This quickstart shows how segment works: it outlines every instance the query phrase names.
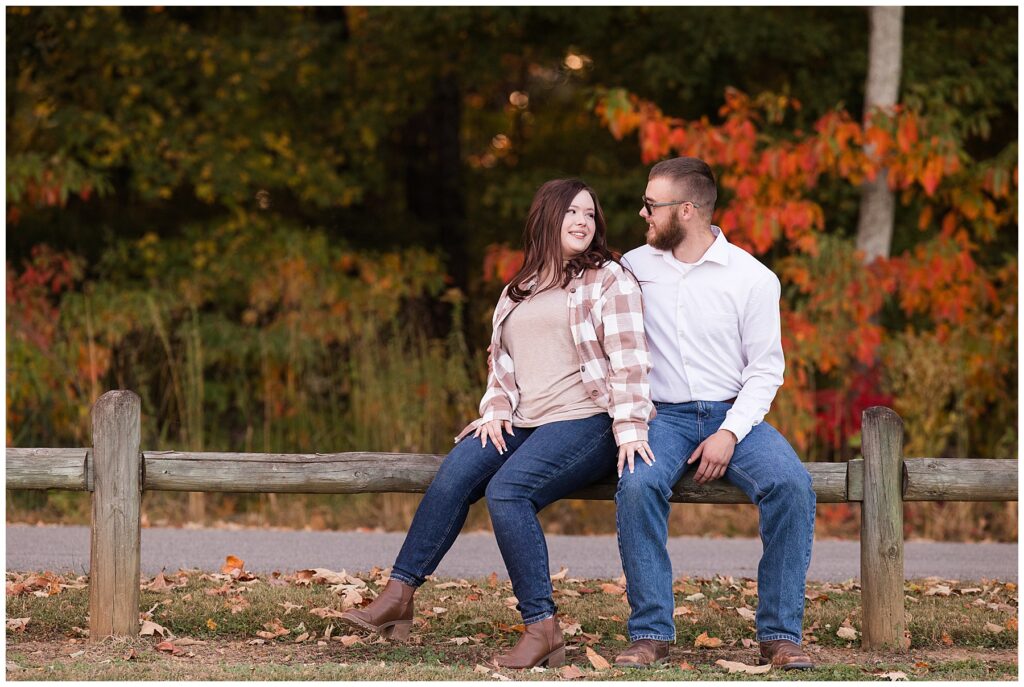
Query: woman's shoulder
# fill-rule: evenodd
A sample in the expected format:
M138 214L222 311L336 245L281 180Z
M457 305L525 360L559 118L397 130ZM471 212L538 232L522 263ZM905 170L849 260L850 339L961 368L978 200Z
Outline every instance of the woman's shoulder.
M588 269L585 278L586 282L609 286L616 283L631 284L635 285L636 281L631 272L618 262L614 260L608 260L598 267Z

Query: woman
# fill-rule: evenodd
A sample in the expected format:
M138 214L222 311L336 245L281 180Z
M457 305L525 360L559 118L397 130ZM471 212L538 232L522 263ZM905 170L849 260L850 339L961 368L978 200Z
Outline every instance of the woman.
M492 363L480 409L481 417L463 429L423 498L384 590L372 604L341 615L349 624L403 640L412 628L414 590L434 571L463 526L470 505L485 495L497 542L509 573L526 630L514 649L494 659L497 666L515 668L562 664L565 650L552 596L546 543L536 512L611 473L617 454L619 474L627 461L632 472L635 454L649 464L654 460L647 442L647 424L654 414L647 379L650 366L644 331L639 286L607 248L605 222L594 192L578 179L545 182L534 197L524 232L525 263L503 291L493 316Z

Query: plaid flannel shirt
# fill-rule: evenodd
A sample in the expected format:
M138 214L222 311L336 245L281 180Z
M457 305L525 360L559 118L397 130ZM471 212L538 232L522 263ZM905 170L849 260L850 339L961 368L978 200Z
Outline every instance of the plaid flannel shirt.
M641 292L636 280L617 263L609 262L597 269L588 269L569 282L567 303L571 333L581 361L580 370L584 387L595 403L607 410L612 419L616 444L648 439L648 421L655 416L648 379L651 362L644 329ZM496 420L511 420L519 401L519 395L512 357L501 347L502 325L517 303L507 297L507 285L494 311L491 342L492 362L485 393L480 404L481 417L475 424Z

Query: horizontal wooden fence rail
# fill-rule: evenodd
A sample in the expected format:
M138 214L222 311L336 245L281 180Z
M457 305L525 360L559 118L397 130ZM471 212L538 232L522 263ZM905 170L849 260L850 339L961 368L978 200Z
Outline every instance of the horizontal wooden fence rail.
M445 456L370 452L287 454L149 451L140 450L140 399L132 391L110 391L93 406L93 448L8 448L6 454L6 488L91 491L93 504L90 564L90 639L99 640L110 635L137 636L141 493L145 490L264 493L318 493L425 492ZM806 463L819 503L861 502L861 580L863 611L863 647L901 649L904 633L903 501L1017 501L1017 460L909 458L902 457L903 425L898 415L888 408L876 407L864 411L862 430L864 458L842 463ZM674 487L673 503L750 503L741 489L721 480L697 486L692 471ZM617 481L612 477L572 494L572 498L613 500Z
M156 451L142 451L140 456L143 490L260 493L424 493L445 456L440 455L366 452L307 454L274 454ZM909 458L903 459L902 495L903 501L1017 501L1017 461L1002 459L957 459ZM88 449L7 448L7 488L92 491ZM863 459L841 463L807 463L819 504L863 501ZM698 486L694 481L690 472L675 486L672 503L750 503L740 488L720 481ZM615 479L608 479L576 492L571 498L608 501L614 498Z

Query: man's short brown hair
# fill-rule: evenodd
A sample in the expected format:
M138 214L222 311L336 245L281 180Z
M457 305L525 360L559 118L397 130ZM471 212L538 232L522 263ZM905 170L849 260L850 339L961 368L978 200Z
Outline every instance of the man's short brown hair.
M662 178L669 178L685 196L674 200L686 200L697 204L702 214L710 218L715 206L717 198L717 189L714 175L709 165L699 158L689 157L678 157L662 161L653 166L649 175L649 179Z

